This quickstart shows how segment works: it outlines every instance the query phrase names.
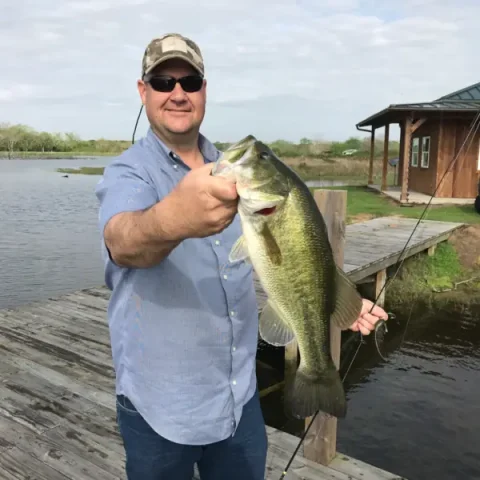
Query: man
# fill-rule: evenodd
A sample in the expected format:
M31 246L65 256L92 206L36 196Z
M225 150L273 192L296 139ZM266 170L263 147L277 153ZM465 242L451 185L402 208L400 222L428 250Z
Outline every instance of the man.
M258 326L257 307L250 266L246 263L230 265L228 261L229 251L242 230L236 213L237 197L235 186L224 179L211 176L210 171L220 152L199 131L205 113L206 84L202 54L194 42L175 33L152 40L145 51L138 88L151 127L146 136L114 160L106 169L96 191L100 204L99 221L104 240L105 279L112 292L108 313L116 381L118 422L126 453L126 469L129 480L191 479L195 462L203 480L260 480L264 478L267 441L256 385L255 362ZM371 303L365 301L363 313L351 328L368 335L379 317L387 318L382 308L367 314Z

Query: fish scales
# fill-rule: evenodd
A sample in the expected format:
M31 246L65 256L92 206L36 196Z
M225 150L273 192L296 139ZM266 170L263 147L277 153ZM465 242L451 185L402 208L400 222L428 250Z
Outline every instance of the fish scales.
M236 182L239 199L238 211L241 220L243 233L230 252L230 261L251 261L268 298L259 318L259 333L265 341L275 346L284 346L296 338L300 354L300 363L293 378L288 378L285 387L285 409L287 414L299 418L310 416L320 410L338 417L346 416L346 400L342 382L331 356L330 343L330 322L344 329L352 325L360 313L362 300L355 286L335 263L324 220L309 190L303 181L264 144L251 135L224 151L211 173L221 175Z

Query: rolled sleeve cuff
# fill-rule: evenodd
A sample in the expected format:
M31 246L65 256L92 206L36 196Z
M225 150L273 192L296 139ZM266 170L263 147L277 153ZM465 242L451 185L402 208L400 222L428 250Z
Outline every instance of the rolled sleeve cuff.
M106 225L111 218L117 214L124 212L140 211L150 207L159 201L156 189L149 181L147 174L140 167L124 163L120 161L116 161L105 169L104 174L102 178L97 185L96 190L96 194L100 203L99 212L99 227L102 234Z

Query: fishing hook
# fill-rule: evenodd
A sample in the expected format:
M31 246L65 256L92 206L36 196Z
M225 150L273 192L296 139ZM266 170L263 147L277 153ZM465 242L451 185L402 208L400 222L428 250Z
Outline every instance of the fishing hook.
M385 282L372 305L369 312L371 314L380 297L388 285L393 281L403 265L405 258L400 259L406 251L408 245L425 215L439 188L446 176L457 160L469 137L471 136L467 150L471 145L480 126L480 109L478 109L476 114L470 125L469 129L465 138L457 153L450 163L442 176L416 224L415 225L411 234L408 239L399 256L400 263L393 276ZM284 479L293 461L317 415L319 412L318 410L313 416L308 425L279 479L280 480ZM342 380L343 383L363 343L363 336L360 332L361 341ZM386 320L379 320L380 326L384 324L386 329ZM379 355L385 360L379 351L377 342L375 338L375 341ZM375 328L375 335L377 332L377 328ZM406 328L410 320L409 317ZM402 340L405 336L405 331ZM413 303L412 308L413 311Z

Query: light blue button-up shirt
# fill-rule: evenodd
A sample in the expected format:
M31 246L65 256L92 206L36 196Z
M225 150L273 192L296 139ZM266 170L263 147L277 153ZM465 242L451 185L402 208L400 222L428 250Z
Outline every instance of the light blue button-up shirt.
M126 395L154 430L169 440L184 444L206 444L219 441L233 435L240 420L243 406L254 394L256 387L255 360L258 331L258 313L251 266L247 262L229 264L228 256L233 244L242 233L238 214L231 225L219 234L204 238L186 239L157 266L140 269L118 267L110 258L102 241L102 251L105 264L105 282L112 291L108 311L113 360L116 376L116 393ZM99 200L99 224L101 233L109 218L120 212L145 209L164 198L190 170L150 129L146 136L112 161L105 170L95 192ZM205 137L200 136L200 147L206 161L215 161L221 153Z

